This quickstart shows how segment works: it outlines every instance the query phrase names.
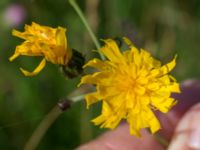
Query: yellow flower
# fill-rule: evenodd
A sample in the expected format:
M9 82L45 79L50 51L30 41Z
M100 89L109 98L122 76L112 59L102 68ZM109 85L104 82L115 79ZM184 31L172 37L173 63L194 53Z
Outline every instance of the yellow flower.
M33 22L32 25L25 25L25 30L24 32L20 32L14 29L12 33L15 37L16 36L25 40L22 44L16 47L14 55L12 55L8 60L12 61L16 58L21 55L32 56L44 56L44 57L40 63L33 72L30 72L25 70L21 68L20 69L26 77L27 76L33 76L37 74L45 67L46 63L46 61L48 61L54 64L65 65L68 63L72 56L72 51L67 46L67 39L65 34L66 30L65 28L60 27L56 28L52 28L47 26L42 26Z
M110 39L105 40L105 45L99 50L109 59L104 61L97 59L90 60L84 67L90 66L100 70L90 75L85 75L81 80L81 84L92 84L96 85L96 91L92 93L87 94L86 97L87 107L99 101L102 101L102 114L96 118L91 121L96 125L101 125L101 127L110 128L112 129L116 127L122 119L126 119L130 126L130 133L137 136L140 136L140 129L145 128L150 128L150 131L153 133L160 129L160 124L153 112L153 110L158 110L164 113L168 112L171 107L176 104L176 101L172 98L170 96L172 92L180 92L179 85L176 81L172 76L167 74L176 66L176 57L169 63L165 65L161 65L160 61L157 60L151 57L150 53L144 50L143 49L139 50L133 45L129 39L124 38L125 43L129 46L129 49L121 53L115 41Z

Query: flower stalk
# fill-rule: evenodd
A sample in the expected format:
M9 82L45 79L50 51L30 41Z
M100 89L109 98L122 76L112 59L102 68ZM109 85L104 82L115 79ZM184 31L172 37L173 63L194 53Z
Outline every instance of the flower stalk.
M100 47L100 45L95 35L94 34L94 33L88 23L84 15L83 14L83 13L80 8L77 4L75 0L69 0L69 2L71 5L75 10L79 16L84 25L88 31L88 32L92 39L95 45L100 56L102 60L105 60L105 58L103 54L99 51Z
M36 149L38 145L49 128L55 121L63 112L58 106L55 106L45 117L35 130L29 139L24 148L24 150L32 150Z
M73 103L77 102L83 99L84 95L78 95L73 97L64 99L58 102L56 106L54 107L53 108L44 118L35 130L24 147L24 150L35 150L39 144L45 134L51 126L57 119L61 114L69 109L72 104Z

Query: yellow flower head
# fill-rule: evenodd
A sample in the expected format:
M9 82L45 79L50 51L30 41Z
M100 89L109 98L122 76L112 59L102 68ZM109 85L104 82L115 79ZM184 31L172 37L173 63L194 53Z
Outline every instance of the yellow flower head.
M16 36L25 40L22 44L16 47L14 55L12 55L8 60L12 61L16 58L21 55L32 56L44 56L44 58L36 68L33 72L29 72L21 68L20 68L22 72L23 72L25 76L33 76L37 74L45 67L46 63L46 61L49 61L54 64L65 65L68 63L71 58L72 54L72 50L67 47L67 39L65 34L66 30L66 29L61 27L55 28L48 27L46 26L42 26L33 22L32 25L25 25L25 30L24 32L20 32L14 29L12 33L15 37Z
M170 96L172 92L180 92L179 85L176 81L172 76L167 74L175 67L176 61L176 57L169 63L165 65L161 65L160 61L153 58L150 53L142 49L140 50L133 46L129 39L124 38L125 43L128 43L129 49L121 53L115 41L110 39L105 40L105 45L99 50L109 59L104 61L97 59L90 60L84 67L90 66L100 70L92 74L84 76L81 80L81 84L87 83L96 85L96 92L90 93L86 95L87 108L88 106L102 100L102 114L93 120L92 121L96 125L101 125L101 127L110 128L112 129L116 127L122 119L126 119L130 126L130 133L137 136L140 136L140 129L145 128L150 128L151 132L153 133L160 129L160 124L153 112L153 110L158 110L164 113L168 112L171 107L176 104L176 101L172 98Z

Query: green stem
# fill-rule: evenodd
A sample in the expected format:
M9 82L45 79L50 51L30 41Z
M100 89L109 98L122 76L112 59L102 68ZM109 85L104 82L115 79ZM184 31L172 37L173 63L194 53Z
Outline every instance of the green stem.
M84 17L83 13L80 8L77 4L75 0L69 0L69 2L75 10L79 16L81 20L85 26L89 33L95 45L102 60L105 60L105 58L103 54L99 51L100 47L100 45L98 41L91 28L86 20L85 15Z
M83 99L84 97L84 95L79 95L74 97L68 98L60 102L48 113L35 130L31 136L28 141L25 145L24 150L35 150L45 134L49 128L62 113L66 110L70 108L70 103L74 103L79 101Z
M35 150L38 145L43 137L47 131L48 129L62 113L62 112L59 107L55 106L45 117L39 125L35 130L26 144L24 148L24 150Z
M163 147L167 148L169 146L169 142L163 137L158 133L157 132L154 136L158 143L160 143Z

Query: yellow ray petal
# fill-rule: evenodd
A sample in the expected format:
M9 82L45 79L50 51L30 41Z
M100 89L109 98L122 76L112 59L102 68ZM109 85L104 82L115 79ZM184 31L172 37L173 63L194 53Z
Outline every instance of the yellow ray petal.
M100 70L106 69L108 66L109 65L105 63L107 62L104 62L96 58L92 59L94 60L91 60L84 65L83 68L84 68L88 66L93 67Z
M129 46L131 50L130 53L131 57L134 57L130 60L135 60L136 64L138 64L138 57L141 57L137 55L139 55L139 51L130 40L131 39L126 38L128 37L123 37L124 42Z
M180 93L181 91L180 92L180 87L178 83L173 83L169 86L169 90L170 88L171 92L176 93Z
M103 123L103 121L104 123L107 118L107 116L104 116L103 114L97 117L90 121L92 122L96 125L99 125ZM102 129L104 126L101 126Z
M26 38L23 34L23 33L18 31L14 29L12 31L12 35L23 39L27 39Z
M67 41L65 33L66 31L66 29L61 27L57 27L59 28L56 30L56 41L58 45L60 45L64 46L65 50L67 47L67 42L65 41Z
M31 56L42 56L42 54L41 50L36 44L29 42L23 42L21 45L17 46L15 50L15 54L8 59L11 61L12 61L20 55Z
M87 109L88 109L90 105L95 103L101 100L100 97L99 93L97 92L92 92L94 93L87 94L85 97L85 98L87 105Z
M109 118L110 115L112 118L112 112L111 108L107 102L103 101L102 112L102 114L101 115L97 117L92 120L91 121L96 125L102 124L101 127L104 127L109 128L109 127L105 125L107 124L111 121L110 120L106 118Z
M159 121L158 120L152 111L152 110L147 108L146 110L142 112L143 114L143 116L146 120L146 124L147 122L149 129L150 127L151 133L155 133L157 131L161 128L160 125Z
M159 110L164 113L168 112L170 108L176 104L178 102L176 101L172 98L166 98L152 97L151 100L151 105L152 105Z
M105 72L97 72L92 75L86 75L83 77L82 77L81 81L78 86L80 86L80 85L85 83L90 84L96 84L100 82L102 82L103 78L104 79L106 80L106 76L107 77L111 76Z
M125 57L127 62L130 63L134 62L133 61L133 52L128 50L127 50L123 52L124 57Z
M40 63L35 69L33 72L31 72L27 71L22 68L20 68L20 69L25 76L34 76L38 74L45 66L46 65L46 61L44 58Z
M168 73L169 72L175 67L176 63L177 54L172 61L165 65L160 68L161 73L164 74Z
M67 38L65 34L66 30L65 28L59 27L58 28L56 31L56 42L59 47L57 51L53 51L57 53L56 55L61 57L61 59L63 59L64 62L60 64L64 64L69 63L67 62L71 59L72 53L72 51L69 47L68 49L67 42ZM63 61L59 61L61 62ZM63 57L64 56L66 57Z
M9 61L13 61L15 59L19 56L21 55L18 53L14 53L10 58L9 56Z
M124 42L129 46L131 47L135 45L131 42L131 40L126 37L123 37Z
M114 62L118 62L121 61L121 64L123 60L124 62L124 58L118 47L118 46L115 41L111 39L106 39L108 40L104 40L105 44L106 45L99 50L102 51L105 56L110 60Z

